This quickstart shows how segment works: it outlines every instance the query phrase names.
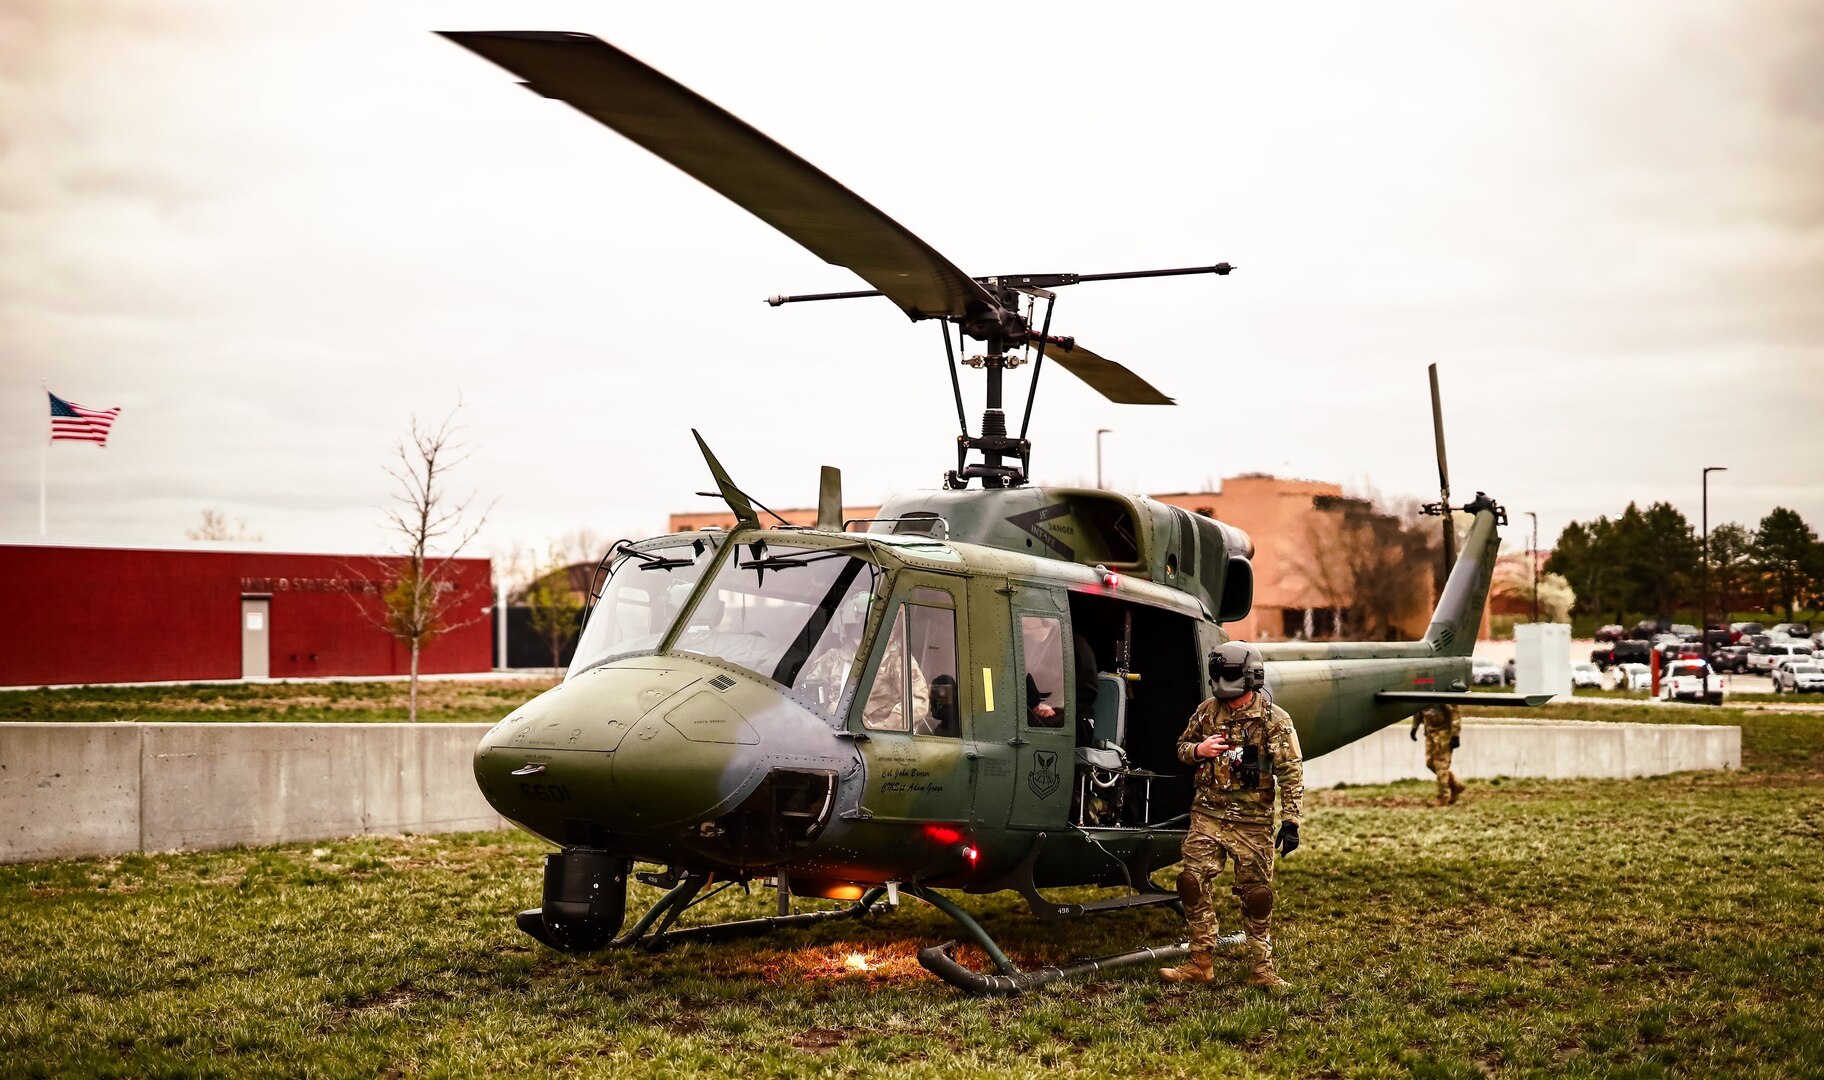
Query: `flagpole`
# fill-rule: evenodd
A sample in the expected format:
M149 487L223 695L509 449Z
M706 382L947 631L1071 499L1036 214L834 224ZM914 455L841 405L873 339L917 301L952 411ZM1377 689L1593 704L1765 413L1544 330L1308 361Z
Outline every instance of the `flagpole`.
M40 537L44 538L47 534L47 492L48 450L51 440L47 431L47 441L41 450ZM41 380L41 384L48 399L48 383Z

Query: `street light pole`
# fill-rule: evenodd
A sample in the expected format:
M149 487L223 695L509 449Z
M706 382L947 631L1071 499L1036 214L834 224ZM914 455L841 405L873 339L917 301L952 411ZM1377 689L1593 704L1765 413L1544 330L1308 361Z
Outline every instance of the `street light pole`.
M1536 624L1539 620L1538 601L1538 561L1537 557L1538 543L1537 514L1529 511L1526 515L1532 519L1531 546L1528 551L1532 575L1532 612L1531 621Z
M1112 432L1112 429L1097 429L1096 434L1096 485L1099 490L1103 488L1102 445L1102 436Z
M1702 576L1700 606L1700 631L1701 653L1706 663L1706 684L1712 669L1708 619L1708 604L1710 560L1708 547L1707 491L1709 473L1716 471L1727 471L1727 467L1703 467L1701 478L1702 500ZM1705 700L1713 700L1707 692Z

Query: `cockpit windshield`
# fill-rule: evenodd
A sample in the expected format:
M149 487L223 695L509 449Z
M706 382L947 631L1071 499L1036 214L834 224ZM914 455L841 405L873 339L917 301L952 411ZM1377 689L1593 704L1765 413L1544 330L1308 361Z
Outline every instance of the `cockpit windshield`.
M614 657L656 650L715 554L704 539L627 550L611 567L608 579L592 610L568 670L567 678Z
M855 657L880 572L879 568L844 551L759 545L743 544L730 553L672 645L674 651L718 658L794 688L828 715L835 716L852 684Z

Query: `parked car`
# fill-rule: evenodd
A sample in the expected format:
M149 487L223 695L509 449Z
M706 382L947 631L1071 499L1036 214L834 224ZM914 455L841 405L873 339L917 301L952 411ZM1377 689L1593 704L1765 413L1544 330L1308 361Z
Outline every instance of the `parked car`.
M1626 629L1618 624L1607 624L1598 628L1594 633L1594 640L1598 642L1612 642L1625 639Z
M1694 702L1707 701L1713 704L1720 704L1722 700L1721 681L1701 659L1680 659L1662 669L1659 694L1662 701L1680 700Z
M1670 661L1681 658L1702 659L1702 647L1697 642L1673 641L1665 641L1654 644L1651 651L1661 657L1661 671L1665 670Z
M1775 671L1772 682L1774 693L1795 693L1824 692L1824 667L1808 661L1784 664Z
M1776 660L1784 657L1797 656L1810 657L1814 654L1811 646L1807 644L1788 642L1773 642L1749 652L1746 663L1750 671L1765 674L1771 674Z
M1502 685L1502 671L1500 666L1491 661L1477 659L1472 661L1471 681L1473 685Z
M1645 641L1629 640L1623 640L1597 647L1592 650L1590 659L1604 672L1617 665L1625 663L1639 663L1644 665L1650 657L1650 647Z
M1613 671L1614 679L1613 688L1620 690L1651 690L1651 671L1645 663L1630 662L1617 665Z
M1570 673L1573 688L1603 688L1603 677L1601 669L1595 664L1590 662L1578 662L1572 664Z
M1641 620L1627 634L1630 639L1650 641L1663 632L1663 628L1658 620Z
M1694 641L1699 640L1700 634L1697 627L1692 624L1684 624L1672 623L1669 628L1669 632L1675 635L1682 640Z
M1739 635L1751 635L1764 632L1764 626L1758 622L1750 621L1730 622L1730 630Z
M1792 638L1810 638L1812 633L1808 623L1804 622L1783 622L1774 625L1771 629L1777 632L1785 633Z
M1714 650L1710 658L1713 669L1719 672L1741 673L1747 671L1746 660L1750 647L1746 645L1730 645Z

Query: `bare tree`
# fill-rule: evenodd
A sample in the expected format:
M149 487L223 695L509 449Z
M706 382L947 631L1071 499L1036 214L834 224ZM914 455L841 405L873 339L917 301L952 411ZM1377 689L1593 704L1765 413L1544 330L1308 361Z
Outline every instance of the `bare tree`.
M396 483L392 505L385 513L385 528L393 536L393 559L383 561L386 582L381 594L383 628L410 647L409 719L417 721L420 660L423 647L437 636L475 621L479 616L458 620L452 616L462 598L449 579L454 561L483 527L492 504L470 517L474 495L455 500L446 492L448 473L468 458L466 447L458 440L455 422L461 401L435 429L422 425L414 415L407 435L394 446L398 462L386 469Z
M207 507L201 511L201 522L198 527L185 530L186 537L193 541L220 542L259 542L264 539L261 535L250 532L245 519L237 520L232 530L221 511Z
M1395 511L1382 508L1373 497L1318 496L1312 504L1318 512L1307 519L1304 551L1292 559L1292 569L1336 610L1336 637L1357 634L1370 641L1415 636L1410 617L1421 617L1422 597L1428 597L1432 565L1438 560L1435 525L1417 520L1416 506L1404 506Z

